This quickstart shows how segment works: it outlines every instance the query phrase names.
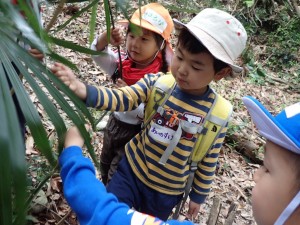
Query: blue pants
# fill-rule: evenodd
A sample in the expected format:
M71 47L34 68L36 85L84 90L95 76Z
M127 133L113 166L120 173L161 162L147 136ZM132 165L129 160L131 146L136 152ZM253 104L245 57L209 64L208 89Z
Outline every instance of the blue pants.
M150 188L143 183L136 177L129 164L126 156L124 156L120 162L117 170L113 176L107 187L107 191L112 193L116 195L120 202L125 202L131 209L132 207L136 210L159 218L163 220L167 220L173 209L179 202L182 198L183 194L177 195L170 195L161 193L155 190Z

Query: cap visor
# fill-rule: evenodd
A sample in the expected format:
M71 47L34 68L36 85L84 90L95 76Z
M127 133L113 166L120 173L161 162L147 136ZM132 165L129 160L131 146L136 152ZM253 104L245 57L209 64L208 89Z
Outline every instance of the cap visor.
M288 135L286 134L287 132L282 126L269 112L259 101L254 98L250 96L247 96L242 98L244 103L248 110L254 123L262 136L271 141L287 149L291 150L296 153L300 154L300 150L297 146L294 141L290 139Z
M139 19L131 19L130 22L135 25L143 28L154 32L159 34L162 35L162 33L156 28L151 24L148 22L142 19L141 20ZM122 20L118 21L118 24L125 26L128 26L129 25L129 21L127 20Z

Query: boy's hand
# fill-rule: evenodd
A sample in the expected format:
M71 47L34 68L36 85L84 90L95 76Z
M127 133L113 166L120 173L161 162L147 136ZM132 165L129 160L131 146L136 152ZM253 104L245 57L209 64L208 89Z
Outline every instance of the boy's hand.
M53 74L57 76L60 80L64 82L64 84L70 88L77 96L83 100L85 100L87 96L87 92L86 87L82 82L78 80L74 74L71 69L64 65L60 63L55 63L50 70L51 70Z
M80 132L76 126L70 127L66 134L64 145L65 148L72 146L78 146L82 148L84 144L84 140L81 135ZM85 126L88 131L90 127L87 125L85 125Z
M35 58L41 61L43 60L44 56L43 52L42 54L38 49L31 48L33 49L29 49L28 52Z
M197 216L199 212L200 208L201 205L190 200L189 204L189 208L186 216L189 220L193 221Z

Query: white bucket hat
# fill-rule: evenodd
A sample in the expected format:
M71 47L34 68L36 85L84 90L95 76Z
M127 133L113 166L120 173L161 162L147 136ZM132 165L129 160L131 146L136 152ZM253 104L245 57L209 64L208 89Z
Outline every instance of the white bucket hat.
M212 8L208 8L203 10L199 13L188 23L184 24L175 19L173 20L176 29L180 29L185 28L189 30L210 52L214 57L230 65L234 72L241 72L242 68L236 65L235 61L241 54L245 48L247 39L247 34L243 26L236 18L229 14L223 11L216 9Z

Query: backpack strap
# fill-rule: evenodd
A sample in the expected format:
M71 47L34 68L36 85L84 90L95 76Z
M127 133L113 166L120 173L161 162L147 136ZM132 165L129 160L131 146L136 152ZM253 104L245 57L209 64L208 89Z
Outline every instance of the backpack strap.
M212 146L218 137L223 128L225 127L231 116L233 108L230 102L221 96L215 93L216 96L214 102L203 123L203 129L199 136L195 145L194 146L193 152L191 156L191 161L195 161L199 162L204 158L208 150L210 150ZM202 151L204 149L207 151Z
M192 152L190 159L190 172L186 184L183 198L177 205L172 219L178 219L180 212L186 201L188 196L191 189L194 178L195 173L198 167L198 163L203 160L203 159L207 154L218 137L220 133L226 125L230 118L232 114L232 106L230 102L225 99L221 96L215 93L216 96L212 106L207 115L203 123L205 127L199 128L199 136Z
M162 76L157 79L154 85L152 90L148 101L145 108L145 119L142 125L142 129L146 127L150 122L153 118L157 112L162 115L163 115L164 111L163 107L166 102L172 93L176 86L176 83L174 78L173 75L172 75L168 73L168 74Z

